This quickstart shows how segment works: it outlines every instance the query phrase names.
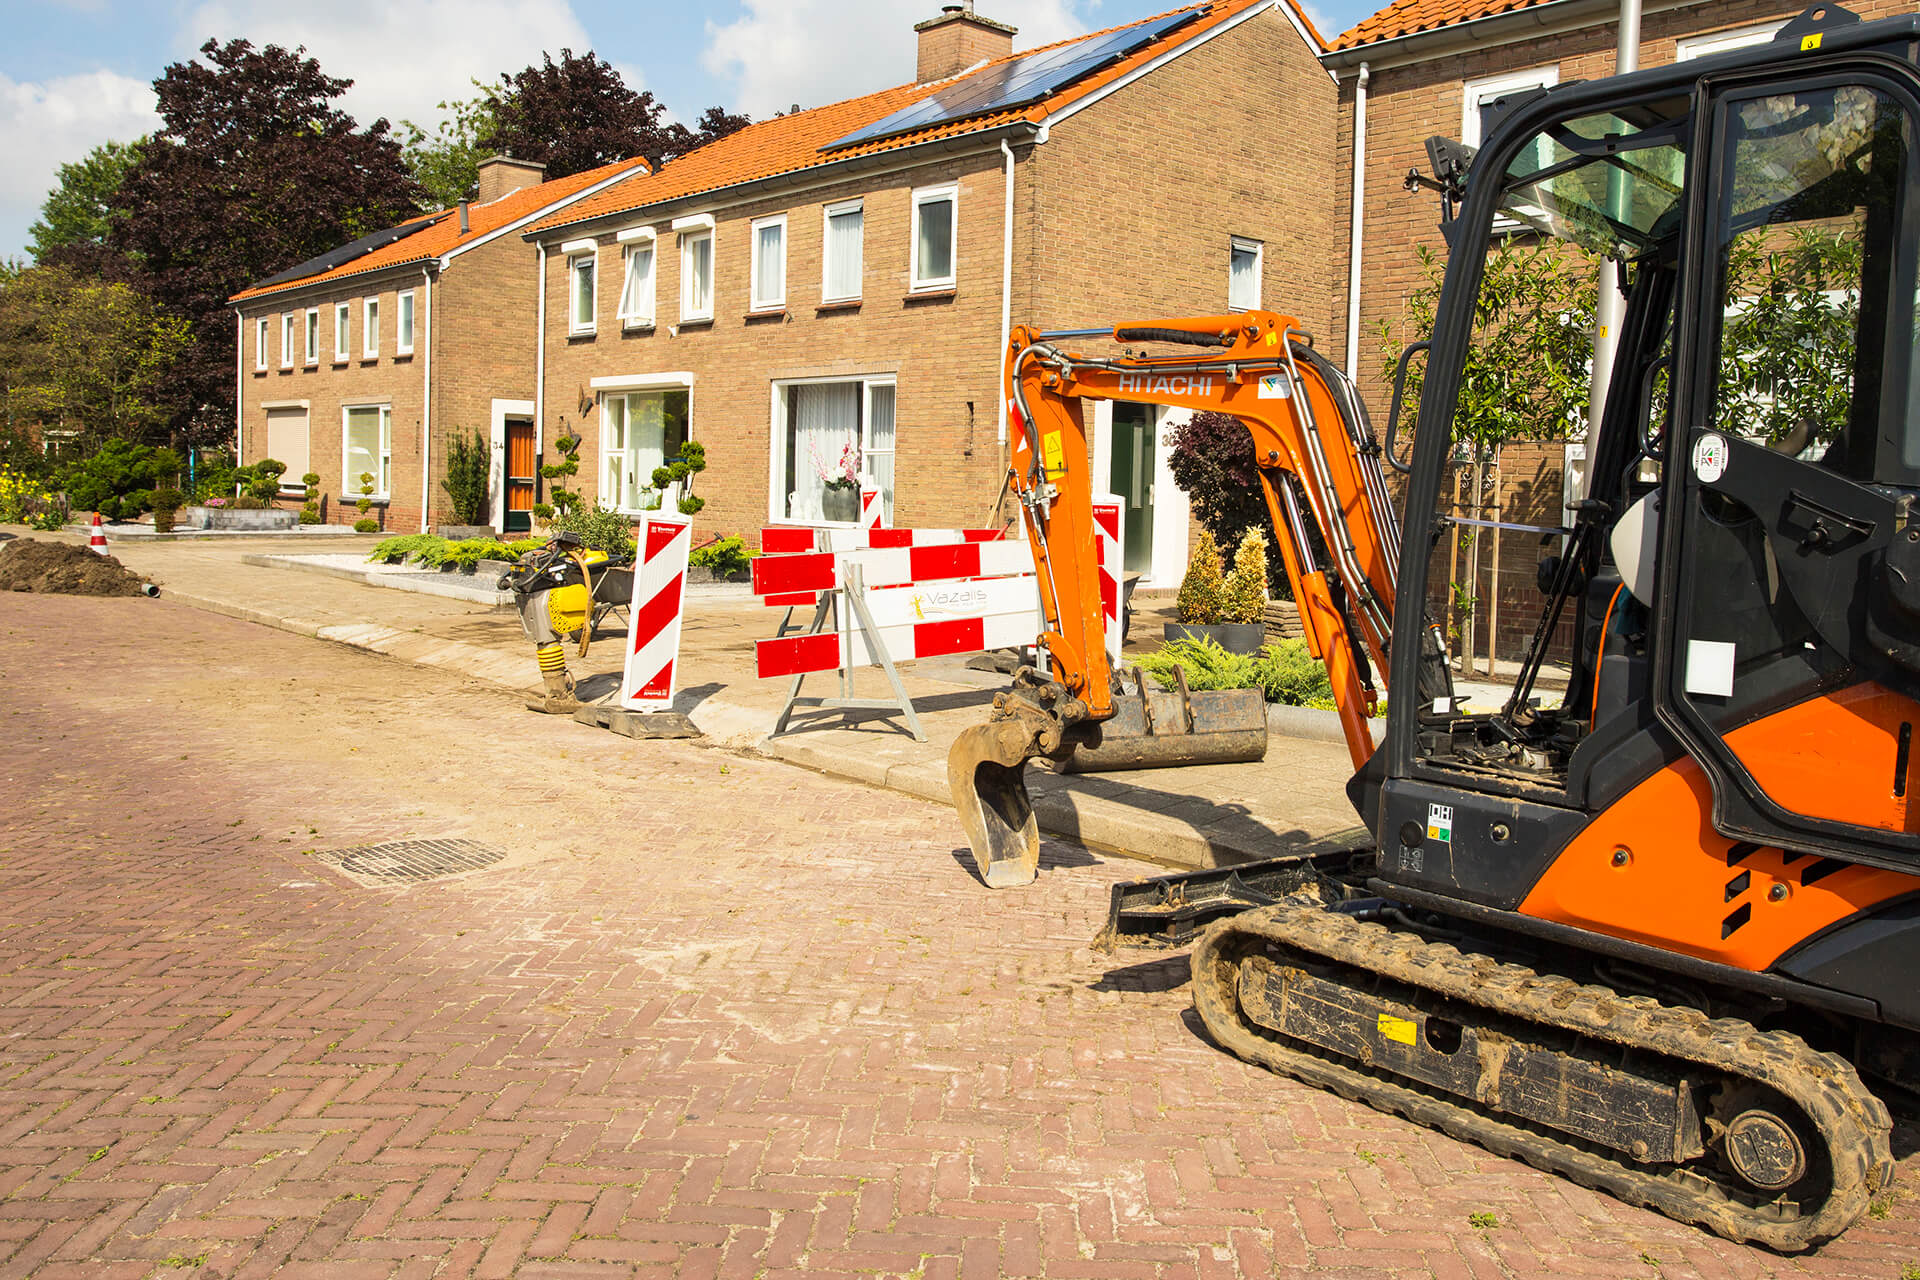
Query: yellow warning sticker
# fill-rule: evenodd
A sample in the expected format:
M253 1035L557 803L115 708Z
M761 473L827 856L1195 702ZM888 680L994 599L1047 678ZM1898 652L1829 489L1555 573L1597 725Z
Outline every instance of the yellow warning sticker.
M1064 452L1061 435L1058 431L1043 433L1043 457L1045 470L1050 474L1061 474L1065 472Z
M1417 1024L1413 1021L1400 1018L1387 1014L1379 1014L1377 1021L1379 1034L1385 1039L1409 1045L1416 1044Z
M1800 44L1800 51L1811 51L1820 48L1824 33L1815 33L1803 37Z

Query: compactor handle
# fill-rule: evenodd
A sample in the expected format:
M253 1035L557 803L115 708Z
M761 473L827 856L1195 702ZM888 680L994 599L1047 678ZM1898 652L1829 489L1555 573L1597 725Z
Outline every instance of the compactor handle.
M1164 342L1205 347L1230 346L1234 336L1232 332L1216 333L1157 327L1132 327L1114 329L1114 339L1119 342Z
M1403 402L1404 386L1411 358L1416 353L1428 350L1432 344L1428 341L1421 341L1408 345L1399 356L1395 371L1389 417L1386 433L1384 454L1389 464L1400 474L1411 474L1411 462L1403 462L1395 452L1395 443Z

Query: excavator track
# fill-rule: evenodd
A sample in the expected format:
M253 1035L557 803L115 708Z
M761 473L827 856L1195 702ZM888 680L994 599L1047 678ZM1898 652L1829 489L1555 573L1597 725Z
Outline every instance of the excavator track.
M1735 1240L1790 1253L1832 1239L1858 1219L1893 1172L1889 1113L1843 1058L1814 1050L1798 1037L1533 970L1335 910L1310 893L1218 921L1192 953L1194 1004L1215 1042L1244 1059ZM1588 1124L1611 1127L1648 1097L1670 1096L1680 1123L1667 1125L1673 1150L1650 1158L1639 1140L1594 1141L1567 1120L1568 1080L1590 1086ZM1419 1047L1429 1022L1466 1030L1468 1056L1452 1050L1470 1081L1451 1091L1380 1065L1381 1059L1419 1052L1442 1068L1447 1060ZM1511 1075L1529 1052L1557 1067L1562 1088L1532 1095ZM1310 1028L1311 1040L1281 1033L1273 996L1290 980ZM1769 1195L1733 1172L1743 1155L1749 1171L1777 1169L1792 1182ZM1349 1016L1344 1032L1322 1032L1313 1021L1325 1007ZM1764 1097L1773 1123L1742 1107ZM1739 1113L1692 1109L1712 1097ZM1369 1039L1374 1016L1383 1039ZM1314 992L1331 1005L1312 1006Z

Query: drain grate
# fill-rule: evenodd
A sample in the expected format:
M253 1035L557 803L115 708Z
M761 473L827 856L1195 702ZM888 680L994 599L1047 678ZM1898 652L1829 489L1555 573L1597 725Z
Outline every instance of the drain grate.
M411 840L317 852L312 856L365 886L378 887L422 882L489 867L502 861L507 855L501 850L470 840Z

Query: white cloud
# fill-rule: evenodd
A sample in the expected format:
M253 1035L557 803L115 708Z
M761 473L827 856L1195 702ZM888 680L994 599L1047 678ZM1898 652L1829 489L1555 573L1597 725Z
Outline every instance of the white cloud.
M732 85L732 106L760 120L797 104L808 108L912 81L914 75L917 39L910 14L925 16L938 11L932 6L903 6L896 0L743 0L741 17L724 25L708 21L701 63L709 74ZM1024 49L1083 33L1098 25L1088 17L1100 7L1084 0L1027 0L1005 20L1019 29L1014 48Z
M183 55L196 49L208 38L246 37L257 46L271 43L290 48L304 45L328 75L354 80L344 105L363 124L383 116L394 122L407 118L429 127L440 119L438 102L472 96L472 80L488 81L538 61L542 50L556 54L565 47L582 53L592 46L568 0L334 0L324 5L265 5L209 0L190 11L180 30Z
M151 131L158 124L150 83L102 70L39 82L18 82L0 74L0 257L23 251L28 231L54 182L58 165L80 159L92 148L106 141L126 141Z

